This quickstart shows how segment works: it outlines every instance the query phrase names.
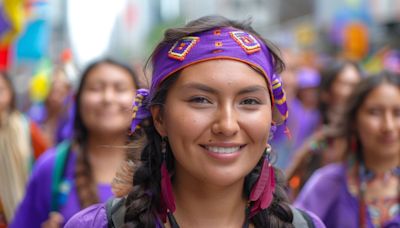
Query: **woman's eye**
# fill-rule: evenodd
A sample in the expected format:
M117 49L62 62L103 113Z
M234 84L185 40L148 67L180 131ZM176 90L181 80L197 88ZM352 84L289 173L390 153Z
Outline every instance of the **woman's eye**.
M395 117L400 117L400 109L395 109L394 112Z
M124 92L128 90L128 87L124 85L118 85L120 86L116 86L115 89L117 92Z
M89 86L86 88L90 91L99 91L103 88L99 85L91 85L93 86Z
M262 103L256 99L249 98L247 99L243 99L245 100L241 101L241 104L248 105L257 105Z
M380 115L381 111L378 109L369 109L368 112L368 114L375 116Z
M211 103L207 98L203 97L194 97L190 99L189 102L194 103L206 104L210 104Z

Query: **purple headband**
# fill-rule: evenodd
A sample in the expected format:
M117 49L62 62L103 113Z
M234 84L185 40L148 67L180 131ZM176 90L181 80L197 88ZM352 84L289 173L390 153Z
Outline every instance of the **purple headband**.
M216 59L229 59L242 62L254 67L260 71L268 82L269 89L272 95L272 99L273 105L279 112L281 120L286 121L288 113L285 95L283 91L280 77L274 73L273 62L271 54L269 50L261 40L259 40L252 35L244 31L231 27L225 27L192 34L191 36L183 37L172 45L167 45L158 50L152 59L153 67L152 83L149 91L142 89L138 90L137 94L133 107L133 120L131 126L131 132L134 132L140 122L151 115L148 109L148 101L145 99L149 94L154 95L160 85L166 78L188 66L204 61Z

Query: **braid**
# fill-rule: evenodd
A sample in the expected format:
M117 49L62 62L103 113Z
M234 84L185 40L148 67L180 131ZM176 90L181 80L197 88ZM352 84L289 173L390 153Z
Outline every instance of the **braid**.
M161 162L161 151L160 147L161 143L161 138L157 133L152 123L147 126L143 126L141 129L145 131L148 141L142 152L141 157L140 165L135 171L133 178L133 189L129 194L126 201L126 208L125 221L129 227L155 227L155 220L158 207L160 204L160 184L161 174L160 170Z
M266 209L261 211L252 218L251 217L251 221L255 227L280 228L292 228L293 215L289 206L289 201L285 189L285 185L284 176L281 170L274 167L275 175L275 191L273 196L273 200L270 206ZM255 168L252 171L245 179L245 193L249 196L253 185L254 185L257 180L262 167L264 157L262 157Z
M95 182L93 178L92 171L87 154L84 149L78 151L77 162L75 173L76 177L76 184L79 201L82 208L85 208L91 205L99 202L99 199Z

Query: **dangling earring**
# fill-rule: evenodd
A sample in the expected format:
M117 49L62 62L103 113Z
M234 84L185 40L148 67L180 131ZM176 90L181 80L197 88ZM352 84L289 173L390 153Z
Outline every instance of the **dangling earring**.
M270 162L271 160L271 153L272 149L270 145L267 145L264 155L263 163L259 177L257 181L254 185L250 194L249 200L254 203L251 208L249 217L251 218L255 215L260 211L267 208L271 203L273 199L273 194L275 190L275 180L274 169Z
M162 159L161 170L161 199L162 205L164 209L161 215L162 219L165 224L166 220L166 216L170 213L173 213L175 210L175 203L173 194L171 181L169 173L167 167L166 163L167 143L167 138L163 136L161 144Z

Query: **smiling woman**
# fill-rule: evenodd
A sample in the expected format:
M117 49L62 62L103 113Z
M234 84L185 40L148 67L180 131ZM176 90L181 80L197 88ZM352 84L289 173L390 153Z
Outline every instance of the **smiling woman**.
M135 134L143 136L147 139L141 154L140 165L133 174L133 185L128 195L116 200L109 201L108 206L100 205L94 206L77 214L67 223L66 227L120 227L124 225L131 227L318 227L324 227L316 216L291 207L288 203L284 192L282 174L270 164L270 148L268 141L273 122L277 123L285 120L287 116L287 108L280 80L277 74L284 65L270 45L261 38L250 26L248 22L240 23L218 16L207 16L191 22L184 27L167 30L163 39L152 54L153 72L150 91L140 89L137 94L133 109L134 117L131 128Z
M122 148L128 140L128 133L131 114L129 110L138 84L136 76L130 68L110 59L101 59L89 65L82 74L80 84L76 96L76 105L74 125L74 138L70 141L65 141L45 153L36 163L31 176L25 197L19 207L10 227L62 227L69 218L80 210L98 202L104 202L112 195L111 188L111 183L117 170L126 157L126 151Z

